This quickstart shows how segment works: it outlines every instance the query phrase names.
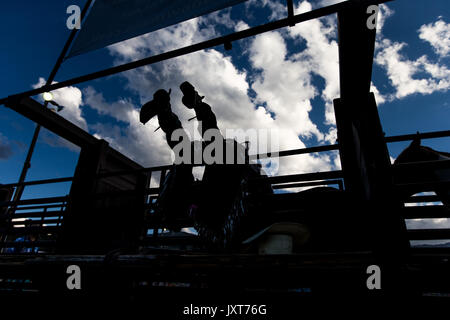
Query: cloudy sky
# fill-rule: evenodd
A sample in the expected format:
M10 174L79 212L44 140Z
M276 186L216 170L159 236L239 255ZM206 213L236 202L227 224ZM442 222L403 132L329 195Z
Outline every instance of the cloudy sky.
M186 80L191 82L215 111L220 129L269 129L277 132L282 150L335 143L336 133L332 99L339 97L338 53L336 17L333 15L235 42L230 52L218 47L60 90L54 93L55 101L65 106L61 115L97 137L104 139L113 147L145 166L169 164L172 157L161 130L153 131L159 126L155 118L144 126L139 122L139 107L150 99L156 89L172 89L172 108L188 130L196 121L187 122L194 112L182 106L179 85ZM398 0L381 6L377 35L372 90L376 95L383 127L387 136L449 129L450 107L448 102L450 83L449 59L450 43L450 3L446 0ZM0 30L1 38L0 63L2 70L0 97L43 85L69 33L66 27L66 8L73 3L83 7L85 0L19 0L0 3ZM56 77L59 81L195 43L285 17L287 12L284 0L250 0L245 3L67 60ZM17 182L34 128L33 122L0 105L0 183ZM28 180L73 176L79 149L44 130L40 136L28 176ZM279 174L333 170L340 168L338 153L327 153L284 158L279 163ZM294 1L296 14L338 2L333 0ZM27 188L24 197L68 193L68 185L55 188ZM434 139L423 143L439 150L450 151L450 139ZM389 146L392 158L396 157L407 143L396 143ZM446 219L426 223L438 226L450 225Z

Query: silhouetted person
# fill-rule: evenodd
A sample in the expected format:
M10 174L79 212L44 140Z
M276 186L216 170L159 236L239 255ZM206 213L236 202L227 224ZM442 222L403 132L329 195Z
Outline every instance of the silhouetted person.
M259 166L244 164L233 164L218 164L206 165L202 181L202 186L199 192L193 193L191 188L193 181L191 165L182 165L174 166L163 183L157 205L157 209L168 222L172 222L181 217L185 216L189 210L199 234L219 247L229 247L240 240L236 231L242 224L241 218L245 216L243 200L245 187L242 185L249 176L260 176ZM170 92L160 89L153 95L153 100L143 105L140 115L140 120L144 124L156 115L161 128L165 133L168 144L173 150L179 141L172 141L171 137L174 131L183 128L179 119L171 110L170 99ZM188 81L181 83L180 88L183 93L182 103L188 108L194 110L197 118L201 123L200 132L203 138L206 131L211 130L217 130L216 137L225 140L220 134L217 124L216 116L209 105L203 102L203 98ZM236 141L230 140L237 152L244 152ZM264 226L263 211L258 211L258 219ZM213 141L203 141L204 147ZM254 228L259 228L258 223L251 223ZM253 222L256 220L246 219Z
M189 109L194 109L196 114L196 118L202 123L202 129L201 136L203 137L205 132L210 129L218 129L216 117L209 105L203 102L204 96L200 96L193 86L189 82L185 81L180 86L180 88L183 93L182 103Z
M183 129L182 125L177 115L174 114L171 109L170 96L171 90L167 91L163 89L160 89L155 92L153 96L153 100L143 105L141 109L140 116L140 121L144 124L156 115L161 129L165 132L167 141L170 147L173 149L177 142L172 141L171 138L174 131L178 129Z

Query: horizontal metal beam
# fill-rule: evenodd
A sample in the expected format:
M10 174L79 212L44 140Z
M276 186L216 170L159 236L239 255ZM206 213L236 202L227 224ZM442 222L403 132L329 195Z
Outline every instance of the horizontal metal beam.
M282 189L293 188L304 187L315 186L332 185L337 184L341 189L342 181L343 180L320 180L322 181L318 181L299 183L293 183L285 184L273 185L272 188L275 189Z
M35 220L15 220L14 219L17 219L14 217L12 218L14 221L11 221L10 224L14 226L19 225L24 225L28 227L28 226L39 225L43 227L47 226L51 224L60 224L63 222L63 218L58 218L42 220L43 219Z
M430 139L435 138L450 137L450 130L446 130L448 131L440 131L421 133L402 135L393 136L387 137L386 136L385 141L389 143L396 142L400 142L404 141L413 140L417 138L418 137L421 139Z
M55 211L50 211L48 209L60 208L64 206L65 205L60 204L48 205L43 204L45 205L41 205L22 207L16 208L16 214L22 214L17 211L30 210L39 210L37 209L45 210L43 209L48 210L47 212L51 213L52 212L57 212ZM45 211L40 211L43 212Z
M401 216L405 219L423 219L446 218L450 218L450 211L443 206L434 205L432 206L422 206L406 207L401 210Z
M112 75L144 66L203 50L250 37L270 31L318 18L328 15L333 14L346 9L352 5L352 3L367 5L385 3L393 0L360 0L358 1L348 1L321 8L304 13L251 28L231 34L202 42L146 58L106 69L89 74L56 83L48 86L44 86L39 88L10 96L6 98L0 99L0 104L4 104L9 99L18 99L16 97L31 96L69 86L92 80Z
M82 147L96 144L99 140L79 127L56 113L45 107L40 103L29 97L25 97L20 99L11 99L7 101L6 106L26 117L30 119L61 137L78 146Z
M61 217L65 214L65 210L59 210L55 211L43 211L35 212L37 211L29 212L21 212L19 213L15 212L13 216L8 217L12 219L33 218L44 218L57 217ZM22 208L22 210L29 209L27 208ZM46 219L42 221L46 223ZM62 208L62 205L58 206ZM35 220L39 222L41 220Z
M314 147L281 151L264 154L250 155L249 158L251 160L256 160L274 157L280 157L320 152L324 152L329 151L338 150L339 146L336 144L330 145ZM166 170L170 170L175 165L166 165L160 166L138 169L139 170L126 170L99 174L97 177L100 179L114 176L127 175L139 173L150 172L156 172ZM198 166L203 166L206 164L194 164L193 167ZM7 186L15 186L15 184L11 184Z
M427 195L423 196L414 196L409 198L405 200L403 200L403 202L408 203L413 203L432 202L439 202L442 200L436 195Z
M269 177L263 177L255 178L250 180L251 183L268 182L272 184L277 184L290 182L305 181L321 180L330 179L338 179L343 177L343 173L340 169L336 171L329 171L312 173L296 174L279 176Z
M64 196L62 197L52 197L44 198L28 199L17 201L12 201L0 202L0 207L15 205L29 205L36 204L53 203L64 202L68 201L68 196Z
M25 186L38 185L47 184L58 183L69 182L73 180L73 177L65 177L63 178L57 178L41 180L36 180L20 183L14 183L1 185L2 189L4 187L8 187Z
M337 144L330 145L288 150L277 152L279 153L274 152L266 154L250 155L249 160L270 158L271 157L280 157L312 153L339 150L339 145ZM148 172L156 172L164 170L170 170L174 165L164 165L134 170L126 170L104 173L98 175L98 179L116 176ZM8 187L15 187L19 185L26 185L24 186L56 183L73 181L73 177L65 177L63 178L59 178L40 180L29 181L21 184L14 183L1 185L1 187L7 188ZM430 163L419 163L399 164L395 170L409 170L410 167L412 171L417 166L424 167L433 166L433 168L442 167L447 167L448 165L447 161L437 161ZM445 137L450 136L450 131L438 131L436 132L420 133L419 135L421 139L427 139ZM418 134L409 134L405 135L402 135L386 137L386 142L397 142L411 140L415 138ZM201 165L193 165L196 166L203 166Z
M265 154L251 155L249 156L249 160L256 160L275 157L282 157L296 155L313 153L320 152L324 152L338 150L340 145L336 144L332 144L334 145L329 145L313 147L297 149L269 153Z
M410 174L413 176L416 171L419 170L423 171L428 170L446 169L450 168L450 160L434 160L432 161L422 161L402 163L396 164L392 166L392 170L394 171L394 175L401 173L402 174Z
M429 192L437 190L435 189L441 187L450 188L450 181L435 181L431 182L422 182L400 183L394 183L395 188L400 191L404 191L415 192L415 193L420 192Z

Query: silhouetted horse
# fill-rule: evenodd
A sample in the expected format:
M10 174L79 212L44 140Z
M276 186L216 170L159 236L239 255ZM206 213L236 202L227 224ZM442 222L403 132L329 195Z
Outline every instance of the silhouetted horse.
M408 197L413 195L413 194L425 191L434 191L445 206L450 207L450 187L438 184L445 181L450 181L450 166L445 168L433 169L418 170L414 172L414 175L407 175L404 173L399 173L396 177L396 182L399 183L426 182L437 182L436 186L430 190L425 190L419 186L411 189L401 196ZM435 150L429 147L421 145L421 140L417 138L412 141L412 142L406 149L402 151L395 161L394 166L404 163L408 163L430 161L450 160L450 153Z

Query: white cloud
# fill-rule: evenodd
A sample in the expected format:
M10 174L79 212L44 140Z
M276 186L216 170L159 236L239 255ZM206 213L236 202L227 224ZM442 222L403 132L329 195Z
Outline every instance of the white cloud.
M423 40L428 42L433 48L436 53L437 54L442 57L446 57L450 51L450 25L441 19L433 23L422 25L419 30L419 38Z
M249 25L243 21L241 20L240 22L239 20L235 27L235 31L237 32L242 31L248 29L249 29Z
M379 106L384 103L386 102L387 98L386 96L380 93L376 86L375 86L372 81L370 88L370 91L374 93L375 97L375 100L377 104L377 106Z
M446 65L442 65L438 62L432 62L427 55L423 55L414 61L410 59L402 51L409 45L404 42L393 41L387 38L379 31L377 35L375 63L382 67L386 72L395 92L390 94L382 94L375 89L373 90L377 97L377 101L390 101L403 98L417 93L425 95L437 92L446 92L450 87L450 71ZM448 54L450 46L450 26L440 19L436 22L421 26L418 31L420 39L426 41L432 46L436 53L442 57ZM382 28L387 18L391 17L395 12L383 3L380 7L378 27Z
M332 127L328 130L330 131L324 136L325 141L329 142L329 144L335 144L337 140L337 129L336 127Z
M298 136L309 137L313 134L319 140L323 140L324 136L310 119L309 114L312 108L311 101L317 94L315 87L311 83L311 74L304 64L294 59L287 58L286 43L279 32L270 32L258 36L252 43L250 49L250 60L254 68L262 71L260 75L256 76L251 88L257 93L255 103L266 104L268 110L274 113L273 128L279 131L280 145L281 150L300 148L304 148L305 144ZM331 170L333 166L333 160L327 155L307 155L283 158L280 161L280 174Z
M317 75L321 77L325 80L325 88L322 92L321 96L325 103L325 117L328 124L335 124L334 110L332 101L339 96L339 66L338 45L335 39L336 33L336 19L315 19L302 23L298 24L294 27L289 28L289 35L295 39L304 40L307 48L296 56L297 60L305 66L309 72ZM302 1L295 9L295 14L312 10L312 5L306 1Z
M83 117L81 107L83 105L81 89L71 86L52 91L53 101L64 107L58 114L69 121L86 131L88 131L88 126L85 118ZM50 145L55 146L61 146L66 147L74 151L78 151L80 149L68 141L49 132L50 131L45 130L42 136L43 140ZM33 88L38 88L43 86L46 82L44 78L40 77L37 83L33 85ZM49 108L53 109L55 107L51 104L49 104ZM43 101L42 96L38 96L42 103Z
M320 140L323 140L323 135L309 118L309 113L312 108L310 101L317 95L317 91L311 83L311 75L306 65L287 58L286 44L279 32L270 32L259 36L253 41L250 50L250 59L253 67L262 71L261 75L257 76L252 85L253 90L257 93L257 97L256 101L259 103L266 103L269 110L275 114L275 119L277 123L281 123L284 127L292 129L296 136L300 135L307 137L314 135Z
M382 37L382 33L383 29L385 23L388 18L394 15L395 11L389 7L385 4L381 4L380 3L379 8L377 23L377 37Z
M391 164L395 164L394 163L396 159L397 158L395 158L391 156L390 155L390 160Z
M426 94L430 94L437 91L447 91L450 87L450 70L445 66L430 62L427 56L422 56L415 61L409 60L405 55L401 53L402 49L408 44L404 43L394 42L386 38L379 42L380 47L375 59L375 62L381 66L386 70L388 77L396 91L389 99L400 99L415 93ZM418 77L422 73L428 74L428 77Z

